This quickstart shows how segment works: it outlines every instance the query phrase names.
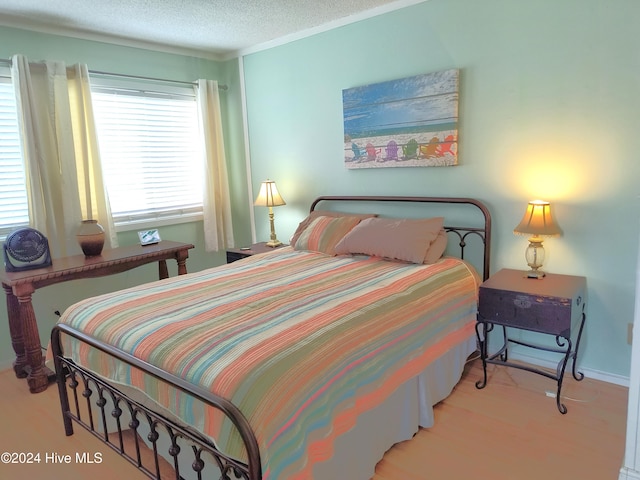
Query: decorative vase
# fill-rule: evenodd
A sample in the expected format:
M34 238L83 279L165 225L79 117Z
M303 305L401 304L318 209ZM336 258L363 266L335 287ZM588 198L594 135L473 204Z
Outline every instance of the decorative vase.
M97 223L97 220L83 220L77 231L76 236L78 242L85 256L97 256L101 254L104 245L105 235L103 227Z

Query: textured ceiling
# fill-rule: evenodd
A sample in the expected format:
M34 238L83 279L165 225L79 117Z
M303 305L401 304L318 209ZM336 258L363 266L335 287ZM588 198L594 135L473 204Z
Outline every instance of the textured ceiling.
M0 24L8 26L87 39L160 48L169 51L197 52L213 58L231 57L242 51L318 29L349 23L425 0L0 0Z

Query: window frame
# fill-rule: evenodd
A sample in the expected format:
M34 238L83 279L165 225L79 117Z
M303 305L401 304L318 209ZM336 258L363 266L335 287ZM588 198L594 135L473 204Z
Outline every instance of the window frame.
M19 158L21 165L22 184L24 188L24 197L19 201L20 209L19 208L20 215L16 215L16 218L20 218L26 214L26 221L18 221L15 223L4 225L0 225L0 240L4 241L9 233L21 227L28 227L30 224L30 216L26 169L24 158L22 140L20 137L20 120L15 99L15 90L12 79L10 67L6 65L0 65L0 83L4 88L7 84L14 99L15 119L16 147L19 151ZM20 200L21 195L16 195L11 199ZM17 167L17 162L14 161L11 166ZM9 200L6 205L7 207L11 204ZM4 122L4 118L0 118L0 122ZM6 167L2 167L3 173ZM3 146L7 145L4 141ZM6 217L7 220L11 217Z
M123 94L141 97L175 99L181 99L188 98L194 102L194 110L195 118L193 124L197 130L192 134L198 136L197 141L200 146L200 152L194 153L193 162L201 162L198 168L198 175L204 174L204 147L200 132L200 121L198 117L197 100L197 84L185 82L175 82L133 77L123 77L95 72L89 72L92 94L92 100L96 125L96 134L100 145L100 133L96 111L96 95L101 93L118 91ZM200 221L203 221L203 210L204 192L199 204L183 208L179 207L154 212L150 210L145 214L138 214L131 216L124 214L112 214L115 228L117 232L128 231ZM106 171L105 159L101 153L101 158L107 191L109 191L108 178Z

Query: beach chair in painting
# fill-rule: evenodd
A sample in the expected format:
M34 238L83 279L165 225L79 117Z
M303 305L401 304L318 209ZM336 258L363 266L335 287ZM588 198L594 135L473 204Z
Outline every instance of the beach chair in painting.
M366 148L367 156L367 160L371 161L375 161L376 160L378 155L381 151L381 149L376 149L373 145L372 143L367 143Z
M363 157L363 153L359 146L355 143L352 143L351 146L352 151L354 155L352 161L357 161L357 162L361 161L362 157Z
M386 149L386 156L383 160L398 160L398 146L397 144L394 140L390 140L387 145L385 151Z
M429 142L428 144L424 144L420 145L420 155L424 158L436 157L438 154L438 150L440 142L439 138L435 135Z
M455 139L453 135L448 135L445 139L443 143L438 146L436 153L439 156L443 156L448 153L452 155L455 155L452 149L455 143Z
M407 144L402 146L403 154L403 158L406 159L416 158L417 157L418 145L417 141L415 139L411 139Z

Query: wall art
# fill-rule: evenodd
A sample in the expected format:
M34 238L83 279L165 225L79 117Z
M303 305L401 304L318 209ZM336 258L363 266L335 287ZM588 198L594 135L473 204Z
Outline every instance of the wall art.
M450 166L457 165L459 77L459 69L443 71L347 89L343 90L343 110L345 166L350 169L364 168Z

